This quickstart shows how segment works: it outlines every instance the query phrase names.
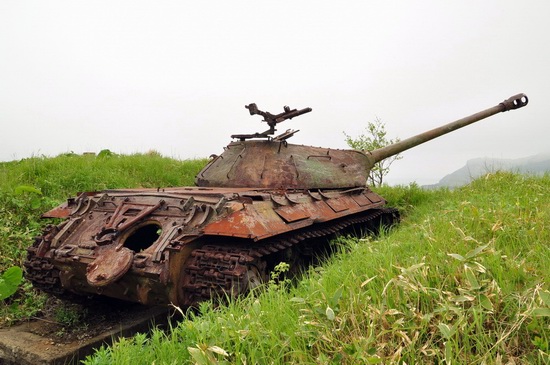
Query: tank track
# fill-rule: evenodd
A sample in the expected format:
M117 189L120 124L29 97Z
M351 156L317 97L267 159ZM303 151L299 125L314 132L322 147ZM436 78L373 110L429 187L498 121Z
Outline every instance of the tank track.
M59 271L47 258L39 257L38 252L39 246L44 239L44 236L37 236L33 245L27 248L27 259L24 264L25 268L25 275L26 279L32 282L34 287L46 292L57 296L66 293L62 286L59 275Z
M302 229L269 239L261 243L250 244L224 245L208 244L193 250L185 266L185 274L180 285L182 292L180 306L197 306L200 302L209 300L216 297L235 296L242 294L250 289L251 274L254 273L261 282L267 280L266 265L266 259L289 249L297 248L310 239L326 237L345 230L353 226L365 227L367 231L376 232L380 226L389 226L399 221L399 214L396 208L383 208L368 211L364 214L345 217L339 220L326 222ZM28 253L25 264L26 278L32 282L34 286L43 291L58 296L64 296L70 294L62 287L58 269L54 267L47 258L42 258L37 255L40 243L45 239L46 235L36 237L34 244L27 249Z
M346 217L340 220L328 222L289 233L281 237L269 239L264 243L252 246L248 245L206 245L192 251L191 256L186 265L182 288L185 294L182 305L189 306L195 306L199 303L216 297L233 296L245 293L249 288L249 268L257 268L260 273L265 269L266 258L291 248L295 248L308 239L326 237L346 229L352 226L366 226L368 230L375 233L381 225L388 226L399 221L399 214L397 209L391 208L384 208L370 211L365 214L358 216ZM266 280L266 273L260 278Z

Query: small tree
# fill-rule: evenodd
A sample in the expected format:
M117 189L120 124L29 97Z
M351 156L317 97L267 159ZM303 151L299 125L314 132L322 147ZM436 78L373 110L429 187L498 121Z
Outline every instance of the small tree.
M378 117L372 122L368 122L365 132L361 134L357 137L353 138L344 132L348 146L356 150L368 151L372 151L400 141L400 138L392 139L388 139L384 124ZM369 173L367 180L367 184L373 186L381 186L384 178L388 173L393 162L402 158L401 154L396 154L376 163Z

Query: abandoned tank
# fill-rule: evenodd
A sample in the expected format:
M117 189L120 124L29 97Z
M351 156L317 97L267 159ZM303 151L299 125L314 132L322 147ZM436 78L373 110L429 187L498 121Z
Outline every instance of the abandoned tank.
M313 253L320 241L352 227L374 231L399 219L398 212L386 206L386 201L365 185L369 171L379 161L437 137L498 113L525 106L529 99L523 94L518 94L493 107L427 132L374 151L342 150L289 144L288 139L297 131L289 131L273 137L278 123L311 111L310 108L295 110L285 107L283 112L275 115L258 109L254 103L247 106L251 115L261 115L270 127L266 132L231 136L236 140L228 145L222 154L213 158L196 177L196 186L155 189L121 189L80 193L42 216L46 218L62 218L62 223L47 226L29 249L25 264L26 276L36 287L53 294L73 293L102 295L150 305L174 304L180 306L192 306L216 296L225 295L236 296L261 284L275 265L283 260L292 264Z

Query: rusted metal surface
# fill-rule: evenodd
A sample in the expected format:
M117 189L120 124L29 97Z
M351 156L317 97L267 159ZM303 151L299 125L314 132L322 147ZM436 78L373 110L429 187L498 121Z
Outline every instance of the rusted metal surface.
M66 222L57 227L50 227L29 251L27 266L27 277L46 290L63 290L106 295L140 302L145 304L190 303L194 301L182 295L182 290L202 282L190 269L198 254L195 249L204 243L234 238L248 241L250 249L269 245L269 239L324 222L341 219L352 214L383 207L384 200L378 197L374 203L370 200L374 194L367 188L347 192L337 191L318 191L319 197L314 199L314 193L297 191L277 192L261 189L229 189L177 188L162 191L148 190L129 190L100 192L94 196L84 195L68 201L66 205L71 212ZM220 271L233 281L244 275L241 267ZM239 283L235 293L247 287L246 283Z
M231 137L243 141L247 139L258 138L268 138L275 133L276 129L275 128L277 124L289 119L311 112L312 108L305 108L300 110L294 109L291 110L288 106L284 106L284 112L275 115L268 112L265 112L258 109L255 103L248 104L244 107L249 110L250 115L260 115L265 118L262 120L267 123L270 128L267 130L261 133L232 135ZM280 141L285 140L293 135L296 132L288 131L283 134L275 138Z
M369 169L368 160L364 153L352 150L341 150L289 144L285 142L265 141L244 141L231 143L222 154L217 157L196 176L196 184L200 186L296 189L327 189L359 187L364 186Z
M296 132L290 130L272 139L277 123L305 113L311 109L293 110L286 107L283 113L275 115L258 110L254 104L247 106L252 114L261 114L270 127L268 131L251 135L234 135L242 141L231 143L222 154L209 163L196 177L197 187L154 189L123 189L81 193L43 216L66 219L60 224L47 226L28 251L28 258L25 264L27 278L43 290L57 294L67 291L83 294L98 294L146 304L174 304L182 306L192 305L215 296L238 295L257 285L268 276L269 271L281 260L295 261L311 249L320 237L328 237L352 226L374 231L399 219L398 211L385 207L385 200L365 186L369 171L376 161L499 112L521 107L527 104L527 96L520 94L492 108L387 147L368 153L288 144L286 140ZM265 138L259 141L251 138Z
M185 268L186 273L180 286L180 303L191 305L210 298L227 294L238 295L247 291L250 286L267 279L266 267L267 263L266 258L297 247L304 241L315 238L326 237L341 231L352 225L362 225L373 230L378 229L381 224L389 223L398 219L398 212L394 209L372 209L355 216L349 216L342 219L326 222L293 231L262 242L254 245L206 245L200 249L193 252Z
M96 257L94 261L87 265L86 274L87 283L94 287L104 287L120 279L130 268L132 264L134 252L128 248L122 247L112 247L104 248L99 247L96 251Z

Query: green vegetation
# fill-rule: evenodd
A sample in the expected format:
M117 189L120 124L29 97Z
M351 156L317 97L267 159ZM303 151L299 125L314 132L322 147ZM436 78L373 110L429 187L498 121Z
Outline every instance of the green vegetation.
M388 139L385 124L381 119L377 118L372 122L368 122L365 132L354 138L344 132L346 142L350 148L362 151L372 151L399 142L400 138L392 139ZM367 180L368 185L371 186L379 187L383 185L384 177L389 173L391 164L396 161L402 158L401 154L396 154L376 163L370 171Z
M186 312L184 318L169 331L155 331L149 335L141 334L102 348L84 362L88 364L285 364L468 363L477 364L488 363L544 364L550 362L550 295L548 281L550 277L550 176L530 177L505 173L496 173L477 180L465 187L454 190L424 191L414 184L407 187L382 187L378 191L403 212L404 218L400 225L376 238L343 237L333 242L340 251L320 267L310 268L297 283L274 279L251 295L217 308L206 302L195 312ZM38 215L78 191L122 187L186 185L206 161L174 161L155 154L128 156L105 154L101 156L59 156L53 159L39 158L0 164L0 272L22 264L26 248L39 231ZM19 290L0 304L1 322L9 322L41 311L45 296L36 293L28 283L23 283ZM70 310L61 309L56 313L59 321L70 323L78 320Z
M13 266L6 270L0 277L0 301L7 298L14 294L17 290L22 281L23 276L23 272L21 268L17 266Z

